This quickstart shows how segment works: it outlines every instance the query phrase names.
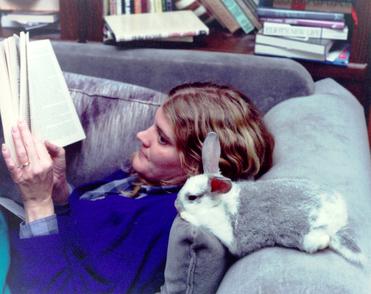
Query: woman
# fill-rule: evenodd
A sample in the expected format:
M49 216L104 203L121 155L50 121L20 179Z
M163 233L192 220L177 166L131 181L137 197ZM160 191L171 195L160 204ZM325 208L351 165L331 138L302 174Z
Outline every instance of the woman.
M272 162L273 138L264 125L258 112L248 99L240 93L227 87L206 83L180 85L169 92L169 97L156 113L153 125L136 135L142 146L133 156L132 163L133 173L117 172L107 179L77 188L68 196L65 168L64 150L48 142L44 144L33 137L25 125L21 123L12 131L20 166L15 165L7 148L3 145L2 153L12 178L18 185L21 191L26 214L26 223L21 225L20 236L12 236L14 252L11 281L15 293L31 292L40 293L69 293L73 292L86 293L154 293L162 285L169 231L176 213L174 202L177 192L188 176L202 172L201 151L202 143L208 132L213 131L219 135L222 151L220 165L221 173L233 179L258 177L271 167ZM60 212L55 204L69 203Z

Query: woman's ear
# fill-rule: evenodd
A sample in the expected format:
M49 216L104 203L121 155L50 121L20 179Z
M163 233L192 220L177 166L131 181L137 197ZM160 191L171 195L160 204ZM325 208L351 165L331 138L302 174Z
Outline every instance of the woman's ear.
M214 176L210 178L210 182L211 192L222 193L227 193L231 190L232 186L232 182L230 179L223 177L218 176Z

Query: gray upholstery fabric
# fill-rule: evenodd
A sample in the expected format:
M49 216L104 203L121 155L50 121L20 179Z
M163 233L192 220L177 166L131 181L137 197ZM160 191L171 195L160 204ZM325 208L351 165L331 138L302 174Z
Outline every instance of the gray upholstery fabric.
M104 79L70 73L66 73L65 78L82 124L86 134L86 140L66 147L67 157L68 179L74 186L102 178L108 175L118 168L128 166L131 155L137 149L138 141L135 136L138 131L143 130L152 124L153 118L156 110L165 97L162 93L146 88Z
M371 258L371 244L369 237L371 233L371 220L369 216L371 209L370 193L371 189L371 165L363 110L357 101L347 91L340 87L331 79L321 81L316 84L316 95L288 100L276 106L267 113L265 118L276 139L273 167L262 179L289 177L304 177L337 190L344 195L349 210L350 226L356 233L357 242L367 257ZM311 255L288 249L278 248L268 248L253 253L240 260L230 268L221 285L218 293L246 293L246 289L251 293L351 293L357 294L370 293L371 288L370 263L363 270L351 264L335 253L329 250Z
M62 68L65 71L100 77L143 86L166 93L176 85L187 82L208 81L230 85L238 89L251 98L261 111L265 112L279 102L290 97L309 95L313 93L313 80L305 69L300 64L288 59L262 57L240 54L234 54L188 50L144 49L122 49L95 43L87 44L81 44L69 42L54 42L53 46Z
M170 234L170 240L168 249L167 262L165 272L165 278L166 282L161 289L161 294L204 293L215 293L232 259L227 251L216 237L198 228L193 226L177 217L174 222Z

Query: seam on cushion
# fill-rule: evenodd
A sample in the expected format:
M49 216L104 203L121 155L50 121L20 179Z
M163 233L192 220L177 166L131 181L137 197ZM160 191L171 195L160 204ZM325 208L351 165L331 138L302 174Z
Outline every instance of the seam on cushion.
M197 262L197 256L195 248L195 238L196 232L194 228L191 228L192 244L190 247L190 253L189 251L190 256L190 260L189 267L187 273L187 275L186 294L192 294L194 290L194 279Z
M130 98L114 97L114 98L110 96L99 94L89 94L84 91L77 89L70 88L69 90L70 92L74 92L85 95L90 97L103 98L105 99L120 100L134 102L142 104L144 104L156 106L160 106L162 104L156 102L146 101ZM155 93L154 97L156 95Z

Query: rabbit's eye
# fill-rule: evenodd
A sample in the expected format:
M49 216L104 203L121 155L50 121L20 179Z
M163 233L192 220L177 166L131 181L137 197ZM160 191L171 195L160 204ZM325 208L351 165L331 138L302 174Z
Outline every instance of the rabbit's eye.
M188 200L193 201L197 199L198 197L194 195L188 195Z

